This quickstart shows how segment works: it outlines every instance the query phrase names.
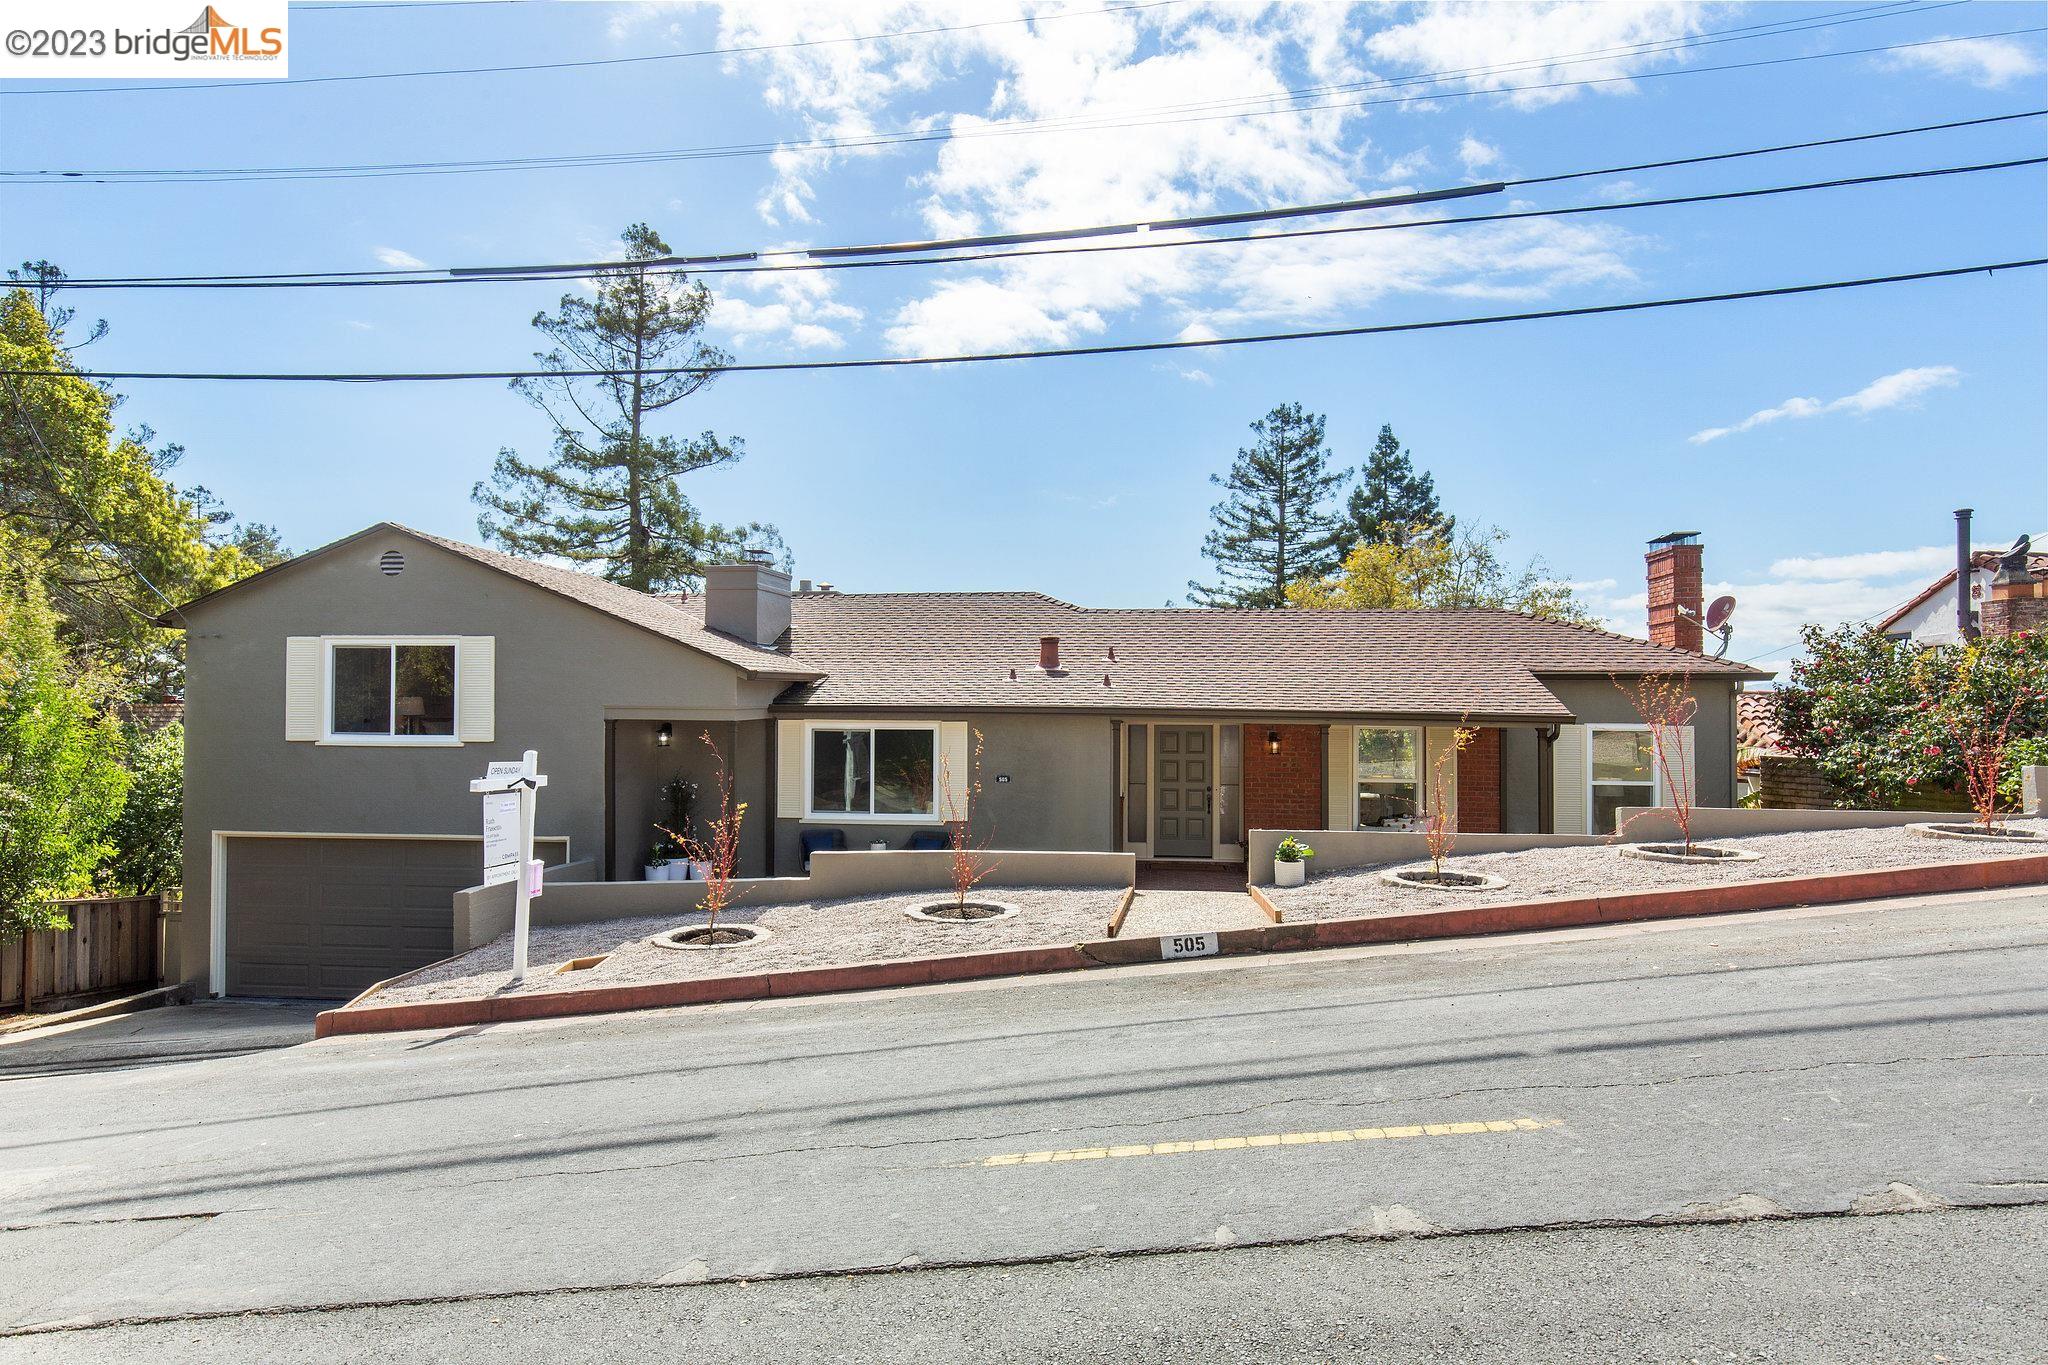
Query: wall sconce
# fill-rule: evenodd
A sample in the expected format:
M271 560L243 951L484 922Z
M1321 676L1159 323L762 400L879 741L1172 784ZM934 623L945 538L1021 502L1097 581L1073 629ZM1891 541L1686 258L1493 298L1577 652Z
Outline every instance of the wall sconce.
M1281 750L1281 740L1278 730L1269 730L1266 739L1266 746L1268 754L1277 755Z
M658 747L670 747L673 737L673 728L671 723L663 722L658 727L655 734L655 741Z

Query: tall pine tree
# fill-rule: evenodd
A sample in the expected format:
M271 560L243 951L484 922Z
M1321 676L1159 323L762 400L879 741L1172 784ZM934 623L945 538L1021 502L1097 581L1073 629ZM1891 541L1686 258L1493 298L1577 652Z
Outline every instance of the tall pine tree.
M531 462L509 448L499 451L491 479L474 487L480 534L508 552L596 566L607 578L644 592L691 587L705 564L736 560L746 548L781 548L780 535L759 523L730 527L706 522L677 486L680 475L740 460L743 443L707 432L687 440L650 434L648 423L660 412L708 387L732 358L698 338L714 302L706 286L672 270L648 268L671 251L653 228L637 223L625 231L626 261L596 275L593 298L564 295L555 314L539 314L532 322L555 346L537 357L547 376L513 381L512 387L548 417L555 435L551 459Z
M1383 425L1373 449L1361 473L1361 484L1350 493L1346 509L1349 543L1394 544L1417 527L1434 527L1438 538L1449 538L1456 520L1444 514L1434 490L1433 475L1415 472L1411 458L1388 425Z
M1346 545L1344 521L1330 506L1331 493L1352 471L1330 468L1323 415L1307 413L1297 402L1279 406L1250 425L1257 442L1239 451L1228 476L1211 475L1211 482L1228 490L1228 496L1211 510L1212 524L1201 550L1217 566L1222 582L1212 587L1190 581L1190 601L1202 606L1286 607L1288 584L1329 574L1341 560Z

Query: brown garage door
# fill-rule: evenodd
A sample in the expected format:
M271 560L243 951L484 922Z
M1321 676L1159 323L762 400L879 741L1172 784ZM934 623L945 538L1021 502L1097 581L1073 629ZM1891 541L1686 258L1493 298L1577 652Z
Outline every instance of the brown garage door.
M452 894L481 880L480 840L285 838L227 839L225 882L227 993L233 995L326 998L350 997L376 982L451 954ZM549 862L560 861L560 847L543 845L537 852Z

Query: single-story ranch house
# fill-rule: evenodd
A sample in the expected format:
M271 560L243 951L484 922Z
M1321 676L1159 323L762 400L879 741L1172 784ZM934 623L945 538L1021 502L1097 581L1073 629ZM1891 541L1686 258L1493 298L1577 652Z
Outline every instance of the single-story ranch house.
M452 892L480 881L480 805L467 786L490 762L535 749L550 780L537 809L546 858L590 862L596 879L640 878L669 779L682 774L709 796L713 737L747 803L742 873L796 876L821 835L853 848L927 840L962 808L975 730L984 737L975 828L998 848L1135 851L1140 858L1242 862L1246 830L1351 828L1415 822L1438 797L1428 774L1461 721L1480 733L1447 769L1443 795L1465 831L1607 831L1617 806L1657 804L1661 784L1638 718L1614 681L1689 672L1700 704L1687 746L1700 805L1733 801L1736 689L1762 672L1700 653L1700 546L1687 534L1656 542L1649 556L1652 642L1502 611L1094 610L1030 592L860 594L810 588L761 563L714 567L700 596L656 596L384 522L202 598L163 618L188 636L183 974L216 994L339 997L450 951Z

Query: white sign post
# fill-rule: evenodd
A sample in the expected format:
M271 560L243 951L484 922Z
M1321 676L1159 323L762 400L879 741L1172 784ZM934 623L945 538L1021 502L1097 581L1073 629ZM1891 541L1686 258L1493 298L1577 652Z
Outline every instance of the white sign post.
M471 781L470 790L483 796L484 885L510 881L515 883L515 916L511 984L522 982L527 968L531 897L540 894L538 868L533 852L537 789L547 784L548 778L537 771L537 751L527 750L520 761L489 763L485 778Z

